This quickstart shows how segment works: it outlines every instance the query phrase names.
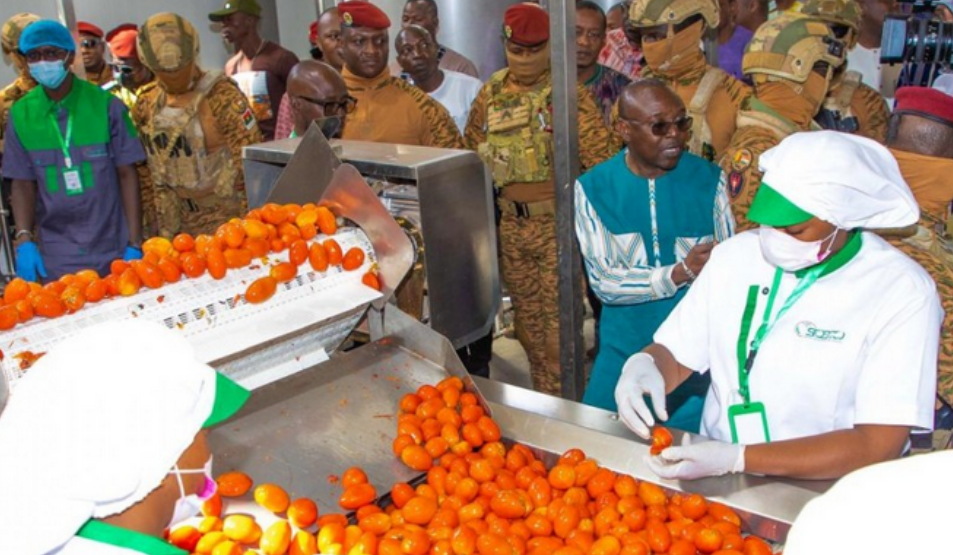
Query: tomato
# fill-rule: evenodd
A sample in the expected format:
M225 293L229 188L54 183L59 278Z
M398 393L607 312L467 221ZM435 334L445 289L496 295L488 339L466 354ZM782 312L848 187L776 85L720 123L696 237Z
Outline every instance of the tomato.
M30 291L30 286L24 279L17 277L9 282L4 289L3 298L4 303L9 305L26 298Z
M649 482L641 481L638 485L638 495L639 497L645 505L663 505L667 503L667 496L662 488Z
M671 446L673 442L673 438L671 433L668 429L661 426L656 426L652 428L651 439L652 443L650 449L650 454L654 456L660 454L665 449Z
M694 544L698 550L704 553L712 553L721 548L724 538L722 533L712 528L706 528L698 531L694 538Z
M266 239L268 236L268 229L267 224L259 220L245 218L241 224L247 238L254 239Z
M315 536L304 530L298 530L293 537L289 548L288 555L314 555L318 553L318 550ZM250 551L245 553L251 553Z
M563 506L558 512L554 521L554 533L559 537L565 539L579 524L581 519L579 509L573 506Z
M260 539L259 545L262 555L285 555L291 542L291 537L292 531L289 523L284 520L278 520L265 530Z
M226 248L223 253L227 269L233 269L242 268L247 266L251 263L252 257L251 251L243 248Z
M252 304L260 304L270 299L276 293L278 282L273 276L264 276L253 281L248 287L245 292L245 300Z
M72 314L81 309L86 303L86 298L84 292L77 286L73 285L66 288L63 292L60 297L68 313Z
M173 238L172 243L173 248L180 253L190 252L194 250L196 246L195 240L189 233L180 233Z
M241 514L233 514L225 517L222 526L222 531L226 537L237 542L246 544L250 544L258 541L262 534L262 531L260 527L252 516Z
M213 246L208 249L206 256L206 263L209 274L216 280L220 280L225 277L228 266L223 252L218 248Z
M652 519L646 525L647 536L649 547L656 552L667 552L671 544L672 539L668 528L660 521Z
M130 267L123 271L118 280L118 286L119 294L126 297L134 295L140 290L142 283L140 278L135 270Z
M379 278L379 274L374 270L370 270L362 276L362 283L367 286L378 291L381 291L382 286Z
M309 259L310 251L307 242L302 239L297 239L290 243L289 250L289 262L295 265L296 267L299 266Z
M19 322L24 323L32 319L35 314L34 308L29 299L23 299L10 306L15 306L18 314Z
M282 488L274 484L261 484L254 489L254 498L257 503L264 508L274 513L280 513L286 511L290 503L290 499L286 491Z
M250 489L253 484L252 479L245 473L238 471L233 471L222 474L216 478L218 488L217 490L219 494L225 497L236 497L244 495Z
M297 266L289 262L282 262L272 267L270 271L270 276L274 278L279 283L284 283L289 282L295 278L297 274Z
M169 532L168 542L177 547L188 552L194 551L203 535L199 530L192 526L180 526Z
M20 315L15 305L6 305L1 307L0 308L0 330L9 330L15 327L20 321Z
M551 487L559 489L567 489L571 487L575 484L575 471L573 467L565 464L558 464L549 471L548 478Z
M170 283L175 283L181 278L182 272L180 267L176 261L170 258L161 258L158 264L158 268L165 282Z
M291 502L287 512L288 518L295 527L300 528L306 528L310 526L317 520L318 514L318 508L316 504L313 500L306 498L298 498Z
M310 245L309 252L309 262L311 266L315 271L322 272L326 271L329 264L326 250L322 244L315 242Z
M612 491L616 481L615 473L608 469L603 468L599 468L593 476L587 482L586 487L588 494L594 499L598 498L602 495Z
M420 496L416 496L407 502L401 510L406 522L423 526L428 525L438 511L438 505L436 500Z
M491 510L499 517L510 519L518 519L523 518L528 514L532 507L528 496L524 493L513 490L497 492L490 501Z
M402 462L411 469L424 472L430 469L433 465L433 459L423 446L417 445L411 445L404 448L401 452L400 457Z
M112 261L110 265L110 273L118 276L122 274L128 267L129 269L129 264L122 260L118 259Z
M360 467L351 467L346 470L342 476L341 481L341 485L345 488L354 485L368 483L368 478L365 472Z
M259 210L264 221L275 226L285 222L288 216L288 212L285 207L272 203L267 203Z
M622 546L620 540L612 536L603 536L592 544L588 551L589 555L617 555L620 553Z
M697 520L703 517L707 512L708 504L704 497L698 494L690 494L683 499L680 506L681 512L685 517L693 520Z
M377 496L376 490L373 485L366 483L360 483L345 488L339 498L339 505L346 510L355 510L374 501Z
M697 550L695 544L688 540L684 539L678 539L673 541L669 550L668 555L696 555Z
M181 255L180 260L183 273L190 278L196 278L204 274L206 269L206 263L204 258L193 252L188 252Z
M481 416L476 423L476 424L485 442L498 442L501 438L501 432L499 426L489 416Z
M157 236L148 239L143 242L141 248L144 254L153 253L159 257L171 255L174 249L174 246L172 242L166 238Z
M337 225L336 218L332 212L326 207L320 206L316 208L316 224L321 233L328 235L333 235L337 229Z
M744 555L771 555L773 552L769 544L760 538L753 536L749 536L744 539L744 550L743 548Z
M328 239L323 242L323 245L327 253L328 263L333 266L341 265L343 258L342 249L335 239Z
M140 280L143 286L153 289L158 289L163 285L164 281L162 273L156 265L150 262L144 260L132 261L131 266Z
M245 228L239 223L230 222L223 225L225 230L224 235L224 239L227 246L231 248L237 248L241 246L246 236Z
M342 268L347 271L352 271L358 269L363 265L365 258L365 254L363 250L358 247L351 247L344 255L342 261Z

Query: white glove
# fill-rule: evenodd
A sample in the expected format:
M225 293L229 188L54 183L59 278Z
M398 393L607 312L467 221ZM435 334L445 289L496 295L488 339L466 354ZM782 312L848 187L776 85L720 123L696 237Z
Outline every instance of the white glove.
M645 462L649 468L661 478L694 480L698 478L743 472L745 467L745 446L717 441L708 441L692 444L690 434L685 434L681 446L666 448L657 457L645 456Z
M645 394L650 395L656 413L661 421L667 421L665 385L663 377L650 354L646 353L637 353L629 358L624 365L614 394L618 409L619 416L628 428L644 439L649 439L649 427L656 423L644 399Z

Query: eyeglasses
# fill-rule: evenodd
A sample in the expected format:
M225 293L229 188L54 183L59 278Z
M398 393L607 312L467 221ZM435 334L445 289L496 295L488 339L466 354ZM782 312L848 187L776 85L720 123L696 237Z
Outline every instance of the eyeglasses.
M131 66L127 65L119 64L112 64L112 68L116 71L120 72L123 74L128 75L132 74L135 70L135 68Z
M584 29L577 27L575 35L577 41L578 40L584 37L590 42L597 42L602 40L605 36L605 32L593 31L585 31Z
M52 48L42 48L34 49L24 54L24 56L29 64L41 61L57 61L65 59L68 55L68 53L65 49L50 47Z
M687 132L692 128L693 122L693 118L689 116L683 116L671 121L642 122L626 118L620 116L619 119L629 123L646 126L650 126L651 134L657 137L662 137L668 135L673 126L679 132Z
M350 95L339 101L335 100L320 100L308 97L295 95L295 97L315 105L322 107L325 113L338 113L342 111L348 114L352 113L355 111L358 100Z
M101 40L96 38L86 38L81 40L81 46L85 48L95 48L100 44Z

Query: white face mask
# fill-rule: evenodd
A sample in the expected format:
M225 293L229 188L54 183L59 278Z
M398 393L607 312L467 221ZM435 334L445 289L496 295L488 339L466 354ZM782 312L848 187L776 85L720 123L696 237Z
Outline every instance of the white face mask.
M792 272L818 264L824 260L830 255L832 246L839 228L835 228L832 234L821 240L808 242L802 241L788 234L768 226L760 226L760 245L763 256L770 263L788 272ZM825 242L829 242L826 249L822 249Z
M182 522L198 514L201 510L202 504L214 495L217 490L217 484L212 477L212 459L211 457L202 469L181 470L176 464L170 472L175 474L180 491L180 495L175 504L173 514L167 528L171 529ZM205 483L201 492L197 494L186 494L181 475L200 473L204 474Z

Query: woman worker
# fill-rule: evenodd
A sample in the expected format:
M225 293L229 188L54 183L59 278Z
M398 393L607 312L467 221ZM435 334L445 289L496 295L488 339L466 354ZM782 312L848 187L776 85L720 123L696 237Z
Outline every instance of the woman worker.
M903 227L917 222L919 209L888 150L870 139L829 131L793 134L761 157L763 181L747 217L763 227L739 235L718 246L693 287L655 334L653 344L627 360L615 392L621 419L643 438L655 421L642 395L650 395L660 419L665 420L665 395L694 372L711 371L712 381L703 412L701 433L715 440L667 448L646 462L659 477L684 480L739 471L811 479L834 479L860 467L900 456L912 428L931 429L941 311L934 284L924 269L875 235L861 229Z
M250 393L196 358L189 343L179 334L154 323L134 320L103 324L80 332L52 348L18 383L0 420L0 553L22 555L56 554L69 555L188 555L161 539L164 530L198 513L203 501L216 491L211 475L211 458L203 429L227 419L245 403Z

